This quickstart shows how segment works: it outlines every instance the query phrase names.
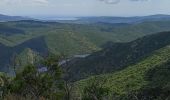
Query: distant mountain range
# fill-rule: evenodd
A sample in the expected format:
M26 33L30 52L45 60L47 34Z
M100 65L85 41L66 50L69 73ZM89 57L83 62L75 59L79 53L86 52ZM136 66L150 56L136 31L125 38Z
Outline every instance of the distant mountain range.
M0 14L0 22L10 21L14 21L25 20L32 20L34 19L26 17L16 16L11 16Z
M169 21L170 19L170 15L163 15L160 14L156 15L144 16L128 17L113 17L115 16L111 17L113 16L108 17L110 16L96 17L80 17L76 19L78 20L64 20L66 21L63 20L57 22L73 23L85 24L96 23L139 23L149 21L164 21L162 20L167 21Z
M82 24L99 23L139 23L149 21L170 21L170 15L156 14L158 15L143 16L127 17L121 17L107 16L103 16L99 17L101 16L93 17L69 17L71 18L67 17L47 17L33 18L33 17L31 18L19 16L11 16L0 14L0 21L2 22L7 21L11 21L28 20L36 20L45 21L54 22L58 21L56 22L67 23L73 23Z

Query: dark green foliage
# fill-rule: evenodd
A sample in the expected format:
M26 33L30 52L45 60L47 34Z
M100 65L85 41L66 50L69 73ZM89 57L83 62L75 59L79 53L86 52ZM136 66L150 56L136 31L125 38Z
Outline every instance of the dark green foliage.
M132 66L130 66L120 71L118 71L114 73L106 74L97 76L97 77L107 79L104 85L104 86L109 87L110 91L109 93L111 97L117 100L167 100L165 99L169 100L170 84L169 86L170 80L169 76L170 70L169 71L170 53L170 49L168 45L167 47L160 49L155 52L154 52L148 57L142 60L136 64ZM89 79L81 80L81 81L77 83L79 87L80 91L84 89L88 83L88 82L92 80L94 78L87 78ZM114 94L113 96L111 95Z
M19 95L24 97L29 96L39 99L41 97L46 98L52 100L56 100L62 99L64 94L63 90L64 86L63 87L63 82L61 79L62 72L58 65L58 60L55 58L49 57L44 61L43 66L45 66L47 67L47 71L43 72L38 71L37 67L33 65L29 65L25 67L25 68L22 72L18 73L16 73L16 77L11 81L7 88L9 93Z
M144 99L149 100L169 100L170 98L170 92L169 88L164 88L158 87L150 88L153 86L151 85L150 84L151 87L145 87L145 89L139 90L136 95L137 98L140 98L140 100ZM127 98L130 99L132 98Z
M97 78L98 77L94 77L93 79L89 81L87 85L84 89L83 92L84 90L82 100L102 100L107 97L109 92L109 88L104 86L105 82L105 80L99 77Z
M3 98L6 94L8 91L8 89L7 88L10 83L10 77L9 77L4 73L0 73L0 99L4 99Z
M150 81L148 85L143 87L144 88L140 90L138 94L137 93L138 98L144 98L148 99L161 100L169 100L170 98L170 61L168 61L168 62L159 66L155 67L155 68L148 71L146 75L146 80Z
M60 69L58 62L59 62L59 57L57 57L53 55L47 58L46 59L43 63L46 67L47 65L47 68L48 72L52 75L54 79L57 79L61 77L62 73L61 67Z

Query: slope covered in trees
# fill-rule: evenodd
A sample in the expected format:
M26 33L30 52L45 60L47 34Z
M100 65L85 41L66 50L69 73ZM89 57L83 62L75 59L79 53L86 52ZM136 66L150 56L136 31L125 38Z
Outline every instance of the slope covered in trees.
M102 79L105 79L105 81L102 86L109 89L109 95L107 95L109 99L110 100L115 100L113 99L120 100L146 100L169 100L170 96L169 92L170 90L169 84L170 80L169 81L170 75L169 65L170 61L170 47L168 46L167 46L158 50L157 50L145 59L141 60L141 61L122 70L115 73L106 74L97 76L96 76L95 80L96 79L100 80L97 82L102 82ZM89 83L93 81L94 77L93 77L77 82L76 85L79 92L83 92L85 87L89 85Z
M39 38L34 38L30 40L16 46L12 47L8 47L2 44L0 44L0 50L1 48L0 55L0 70L3 71L7 72L10 71L10 67L13 62L14 62L13 60L14 56L16 56L23 52L25 49L30 48L31 51L36 52L37 52L37 55L46 55L48 52L48 50L45 42L43 37L37 37ZM27 56L19 58L22 59L22 60L27 58L29 56ZM25 55L27 54L22 54Z
M107 47L100 51L92 54L89 56L85 58L73 60L67 63L68 64L63 67L63 69L70 71L68 73L70 74L70 78L74 80L75 79L79 79L84 78L88 76L93 75L104 73L114 72L115 71L120 70L127 67L128 66L136 63L142 59L144 59L148 56L154 51L166 46L170 44L170 32L162 32L156 34L143 37L131 42L125 43L114 43L107 46Z

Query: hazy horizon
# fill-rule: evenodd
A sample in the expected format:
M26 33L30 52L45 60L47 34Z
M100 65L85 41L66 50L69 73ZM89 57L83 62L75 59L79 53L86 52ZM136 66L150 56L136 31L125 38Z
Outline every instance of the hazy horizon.
M35 19L44 20L77 20L81 18L96 17L118 17L122 18L120 17L125 18L136 17L140 17L155 16L159 15L158 16L160 15L161 17L161 15L170 16L170 14L157 14L149 15L145 15L137 16L139 15L131 16L106 16L108 15L104 16L52 16L48 15L42 16L44 15L38 16L30 16L16 15L8 15L0 13L0 15L13 16L23 17Z
M80 0L68 0L70 1L62 0L13 0L0 0L0 14L10 15L14 16L18 16L37 17L74 17L93 16L118 16L122 17L141 16L145 16L159 14L163 14L170 15L170 11L169 10L170 8L169 3L170 5L170 0L88 0L84 1Z

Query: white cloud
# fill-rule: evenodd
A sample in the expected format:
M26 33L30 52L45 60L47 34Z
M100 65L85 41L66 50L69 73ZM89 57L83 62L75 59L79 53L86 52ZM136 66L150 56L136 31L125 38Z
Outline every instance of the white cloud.
M5 5L9 4L7 5L45 5L49 3L49 1L47 0L0 0L0 4L3 5L3 4Z
M102 1L108 4L116 4L120 2L120 0L100 0L98 1Z
M108 4L116 4L120 2L121 1L123 0L98 0L104 2ZM128 0L131 1L149 1L147 0Z
M50 2L47 0L33 0L34 2L46 4Z

